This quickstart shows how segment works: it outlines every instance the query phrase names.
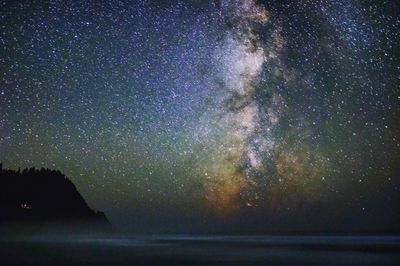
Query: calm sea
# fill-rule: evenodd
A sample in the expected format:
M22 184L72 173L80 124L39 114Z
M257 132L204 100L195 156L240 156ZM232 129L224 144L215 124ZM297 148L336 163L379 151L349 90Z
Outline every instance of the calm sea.
M181 235L154 235L149 236L41 236L12 238L0 240L0 265L325 265L400 265L400 236L260 236L213 236Z

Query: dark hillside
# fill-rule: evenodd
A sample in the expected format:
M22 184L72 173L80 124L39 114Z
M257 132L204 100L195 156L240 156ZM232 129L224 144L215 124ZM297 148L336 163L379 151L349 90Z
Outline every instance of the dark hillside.
M15 171L3 169L0 163L0 181L1 185L0 202L0 223L44 223L59 222L66 224L72 222L97 223L110 225L103 212L97 212L91 209L77 190L74 184L64 175L59 171L41 168L40 170L33 168Z

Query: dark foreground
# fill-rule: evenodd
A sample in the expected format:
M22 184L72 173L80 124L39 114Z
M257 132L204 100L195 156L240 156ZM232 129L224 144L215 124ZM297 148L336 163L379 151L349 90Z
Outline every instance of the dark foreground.
M52 236L0 239L0 265L7 265L325 265L400 265L400 236L357 236L319 237L257 236L158 236L145 236L129 237L123 236L103 237L81 236L57 237Z

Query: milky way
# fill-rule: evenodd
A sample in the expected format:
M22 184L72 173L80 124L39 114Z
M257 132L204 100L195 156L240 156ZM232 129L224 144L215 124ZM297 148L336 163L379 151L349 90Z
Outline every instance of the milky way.
M53 1L46 3L6 1L1 4L1 34L0 159L6 167L46 167L60 169L76 184L91 206L105 211L115 223L128 226L159 223L160 219L175 225L178 215L184 223L202 225L221 220L234 222L248 216L252 227L265 228L265 220L283 217L304 217L310 208L332 208L343 215L342 205L362 219L378 216L393 220L399 192L400 130L400 66L399 5L390 1L297 1L192 1L97 1L73 2Z

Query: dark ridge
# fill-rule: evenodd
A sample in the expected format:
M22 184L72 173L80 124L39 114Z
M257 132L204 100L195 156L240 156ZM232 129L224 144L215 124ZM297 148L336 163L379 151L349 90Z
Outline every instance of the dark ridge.
M1 185L0 202L0 225L5 225L9 228L15 225L24 224L23 228L35 225L61 225L65 229L78 225L85 225L88 229L94 225L106 228L111 226L104 213L92 210L77 190L74 184L63 174L59 171L42 168L40 170L33 168L15 171L13 170L4 169L0 163L0 181Z

